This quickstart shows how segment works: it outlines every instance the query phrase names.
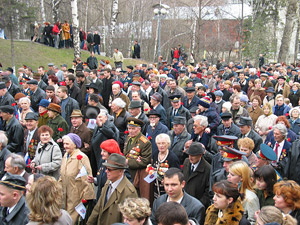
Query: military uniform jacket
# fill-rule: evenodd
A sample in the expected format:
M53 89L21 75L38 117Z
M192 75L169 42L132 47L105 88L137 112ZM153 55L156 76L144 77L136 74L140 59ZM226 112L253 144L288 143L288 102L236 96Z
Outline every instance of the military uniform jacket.
M0 224L3 225L24 225L28 223L29 222L28 215L30 211L29 210L26 204L24 195L22 196L19 201L16 205L14 209L7 215L6 216L7 208L8 207L2 207L0 213Z
M122 216L118 209L118 204L123 202L126 198L130 197L134 198L138 197L135 189L132 183L127 179L125 175L124 176L124 177L111 195L105 205L105 200L109 185L110 181L108 180L102 190L100 199L99 199L90 216L87 222L87 225L107 225L123 221Z
M124 152L125 157L129 159L128 160L129 171L132 177L133 180L137 171L137 170L144 169L148 166L147 165L151 163L152 150L152 146L150 141L141 133L139 133L129 144L128 142L131 138L127 136L125 143ZM133 148L138 148L140 149L140 153L139 155L141 160L139 162L135 159L129 157L128 155Z

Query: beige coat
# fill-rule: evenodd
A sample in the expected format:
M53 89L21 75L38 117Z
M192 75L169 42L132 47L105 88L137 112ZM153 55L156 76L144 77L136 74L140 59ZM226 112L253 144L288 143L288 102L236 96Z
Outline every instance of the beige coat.
M106 204L104 204L105 202L106 195L109 185L109 181L108 179L106 183L102 190L101 195L88 220L87 225L108 225L113 224L119 222L123 222L122 219L122 215L119 210L118 208L118 204L123 202L125 199L129 197L134 198L138 197L135 189L132 183L124 176L123 178L117 187L113 192L108 200Z
M62 160L61 171L61 176L59 181L62 185L63 189L63 206L66 211L70 214L75 224L79 216L80 215L76 212L75 208L83 199L87 200L94 199L95 197L94 189L94 185L88 182L86 175L79 178L75 179L79 172L84 165L87 171L88 175L92 176L92 172L90 163L88 157L82 152L78 149L75 149L74 151L68 159L67 158L68 153L65 154ZM76 156L81 155L84 157L79 161Z

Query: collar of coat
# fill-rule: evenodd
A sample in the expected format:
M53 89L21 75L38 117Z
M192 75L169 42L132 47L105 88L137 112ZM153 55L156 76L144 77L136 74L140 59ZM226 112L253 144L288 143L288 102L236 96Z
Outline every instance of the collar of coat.
M218 218L218 215L219 209L215 208L214 205L211 205L207 210L207 214L205 222L205 224L215 224L217 225L222 224L239 225L239 223L243 216L244 210L240 201L238 199L232 206L224 210L223 211L223 216L220 218Z

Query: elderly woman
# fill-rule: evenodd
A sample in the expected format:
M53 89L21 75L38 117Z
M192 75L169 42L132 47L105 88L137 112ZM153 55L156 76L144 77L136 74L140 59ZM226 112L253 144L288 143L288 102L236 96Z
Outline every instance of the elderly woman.
M269 103L271 106L272 108L275 104L275 91L273 87L269 87L265 92L266 92L266 96L264 97L263 104Z
M279 209L273 206L266 206L256 213L257 223L255 224L259 225L270 224L289 225L297 225L297 221L292 216L288 215L283 215Z
M254 125L255 125L257 120L259 116L263 115L263 110L261 108L261 102L262 102L259 96L255 95L252 95L251 100L251 107L250 107L247 109L250 117L252 118L253 124Z
M245 218L243 214L244 214L244 210L242 205L239 199L240 194L235 184L225 180L215 183L212 188L214 193L213 204L207 209L206 214L204 225L214 225L218 224L235 225L244 225L249 223Z
M263 114L259 116L256 122L255 126L255 130L262 138L264 142L266 138L266 137L271 130L272 128L276 123L277 116L272 113L272 109L270 104L269 103L265 103L262 108Z
M105 169L106 169L102 164L102 163L107 161L108 157L113 153L122 154L119 146L116 140L112 139L109 139L104 141L100 144L101 154L102 159L101 160L101 165L99 169L98 170L97 175L96 177L88 176L88 182L93 183L98 187L97 189L97 193L96 197L97 201L100 197L101 192L107 180L107 177Z
M63 141L64 148L66 152L62 160L61 171L61 175L59 181L61 183L63 190L63 204L64 208L71 216L74 224L76 223L79 217L79 215L75 209L76 206L84 200L91 200L95 198L94 189L94 185L88 182L87 177L92 175L91 165L87 156L82 152L78 149L81 147L81 140L79 136L73 133L70 133L62 137Z
M120 146L121 149L125 148L124 147L125 138L125 134L124 133L127 128L127 118L130 117L129 111L128 113L125 108L126 107L126 103L120 98L117 98L112 101L111 106L112 114L114 118L114 123L115 125L118 129L120 133L119 132L119 137L118 142Z
M52 137L55 142L57 142L59 140L59 142L61 142L59 139L63 138L61 137L68 133L69 129L68 125L65 119L60 115L61 111L61 107L58 105L54 103L50 103L47 108L48 111L47 112L49 119L47 123L48 126L52 128L53 132L53 136Z
M67 211L61 209L62 197L62 189L60 185L53 177L46 176L38 179L32 186L30 192L26 196L27 202L30 209L29 220L28 225L51 224L57 225L60 224L68 225L72 225L73 223L72 219Z
M227 180L237 186L239 190L240 194L244 195L242 198L242 204L245 211L244 214L245 214L247 219L251 224L255 224L255 220L254 215L256 211L260 209L259 200L257 196L254 191L252 183L251 174L251 170L245 161L237 161L232 163L229 167L229 173L227 177Z
M40 138L40 142L38 144L34 159L32 161L30 165L31 168L33 173L37 172L38 173L55 177L57 180L59 177L59 172L62 158L62 154L60 148L56 142L52 139L53 131L49 126L43 125L38 130L38 134Z
M277 105L273 106L272 110L275 115L278 116L286 115L290 110L290 107L284 103L284 99L283 95L279 94L275 97L276 104Z
M288 142L293 143L298 137L295 133L295 132L290 129L291 126L286 116L280 116L276 119L275 124L282 124L286 127L287 131L287 135L286 136ZM266 138L265 143L268 144L269 142L273 143L274 141L274 132L272 129L268 134ZM268 128L270 129L274 128L272 127Z
M290 130L291 129L294 133L295 132L296 135L300 135L300 114L299 107L294 107L296 108L292 108L289 113L290 117L290 119L288 120L291 126Z
M156 144L158 148L158 152L155 152L153 156L152 165L154 170L157 171L157 177L154 184L155 188L154 191L154 195L155 199L162 195L166 193L165 192L162 182L164 175L164 173L169 169L167 168L174 167L179 168L180 164L179 160L177 156L174 152L169 150L170 144L171 146L171 141L170 136L164 133L160 133L162 134L157 135L155 139Z
M275 207L276 207L282 211L285 215L290 215L296 219L298 225L300 224L300 186L295 181L289 180L285 180L287 181L281 181L275 184L274 186L274 190L275 196L274 195Z
M255 145L253 140L247 137L244 138L240 139L239 138L237 145L238 143L238 146L239 150L246 153L246 156L250 167L253 168L256 162L257 158L255 154L254 155L253 150L255 146Z
M31 102L31 100L27 97L23 97L19 99L20 111L21 111L19 116L19 120L22 125L25 126L25 118L28 112L32 112L34 111L30 108Z
M151 210L149 201L145 198L126 198L123 203L119 204L119 209L122 214L125 223L129 225L150 225L151 223L149 219L149 217L151 214Z

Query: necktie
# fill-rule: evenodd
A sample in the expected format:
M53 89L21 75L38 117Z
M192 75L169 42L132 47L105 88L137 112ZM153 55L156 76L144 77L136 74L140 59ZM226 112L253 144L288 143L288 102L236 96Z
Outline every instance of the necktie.
M176 116L177 112L177 110L175 108L173 111L173 116Z
M29 130L28 133L26 143L26 148L27 150L31 139L31 133Z
M109 184L109 186L107 190L105 201L105 205L106 204L110 197L112 193L112 184Z
M278 150L279 144L280 143L276 142L275 147L275 151L277 158L278 156Z
M190 173L191 175L194 170L194 165L192 165L190 171Z

